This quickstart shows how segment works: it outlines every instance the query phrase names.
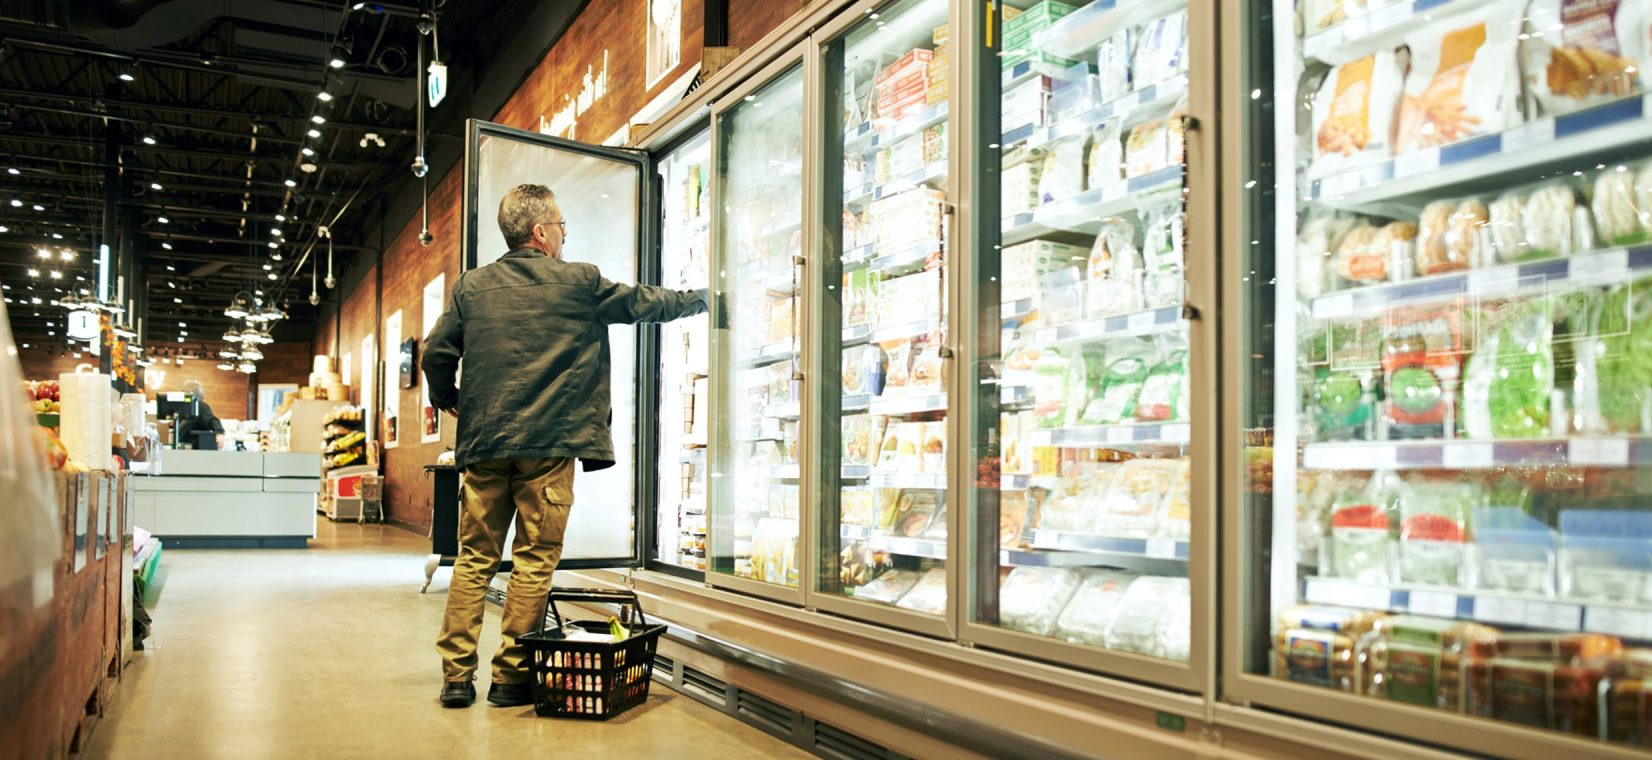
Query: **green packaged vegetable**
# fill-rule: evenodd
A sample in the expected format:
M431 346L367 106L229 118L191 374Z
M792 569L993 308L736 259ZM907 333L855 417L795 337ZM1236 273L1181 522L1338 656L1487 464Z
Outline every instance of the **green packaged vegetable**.
M1467 365L1463 390L1464 408L1464 428L1470 438L1489 439L1546 437L1550 434L1549 417L1550 396L1554 387L1553 302L1545 297L1509 306L1489 316L1490 329L1484 333Z

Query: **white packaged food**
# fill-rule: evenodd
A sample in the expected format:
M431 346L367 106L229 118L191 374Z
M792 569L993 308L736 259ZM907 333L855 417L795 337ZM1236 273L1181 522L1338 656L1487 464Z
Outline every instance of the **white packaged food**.
M1644 2L1589 0L1532 0L1526 10L1531 29L1539 33L1527 35L1519 46L1519 67L1527 89L1546 114L1559 115L1645 91L1648 80L1647 67L1652 66L1652 6Z
M1335 67L1324 79L1314 98L1312 106L1312 124L1314 135L1312 173L1317 176L1389 158L1392 150L1392 132L1403 91L1403 75L1393 52L1385 50Z
M1399 113L1396 154L1461 141L1475 136L1497 132L1518 121L1520 89L1514 60L1516 39L1521 32L1521 0L1496 0L1476 6L1461 14L1436 21L1406 37L1411 59Z
M1637 176L1634 167L1621 166L1603 171L1595 180L1590 204L1597 230L1605 243L1613 245L1630 245L1639 243L1652 236L1652 210L1645 203L1652 198L1652 187L1645 187L1645 183L1652 180L1652 163Z
M1090 144L1087 165L1086 189L1095 190L1120 181L1124 179L1125 158L1123 144L1118 126L1114 123L1109 123L1106 127L1094 133Z
M1111 218L1103 221L1101 230L1092 248L1088 262L1085 301L1085 316L1091 319L1125 313L1139 309L1142 272L1143 266L1140 253L1134 245L1135 227L1122 219Z
M1148 211L1142 250L1144 275L1142 289L1142 308L1151 309L1179 305L1183 302L1184 222L1181 204L1176 201Z
M999 606L1000 620L1005 627L1048 637L1055 630L1057 619L1080 584L1080 576L1073 570L1062 568L1017 567L1009 573L999 590Z
M1322 210L1315 206L1310 212L1297 239L1297 282L1299 294L1306 299L1320 295L1329 288L1333 254L1345 235L1359 223L1356 218Z
M1359 16L1368 12L1372 7L1381 5L1381 0L1303 0L1300 4L1302 27L1305 33L1310 34L1328 29L1346 21L1351 17Z
M1150 21L1143 25L1135 47L1132 68L1133 85L1138 88L1159 83L1186 70L1186 11L1182 10Z
M1103 40L1097 49L1097 55L1099 95L1101 102L1106 103L1118 99L1132 91L1131 61L1136 34L1134 29L1128 27Z
M1136 578L1136 574L1115 570L1097 570L1087 574L1057 620L1054 635L1072 642L1104 647L1108 627L1113 622L1116 611L1128 587Z
M1173 640L1185 639L1189 634L1185 630L1172 635L1168 627L1182 617L1181 613L1172 613L1173 608L1190 607L1190 586L1187 578L1144 576L1132 582L1118 606L1114 619L1108 629L1105 642L1108 648L1167 658L1168 644L1179 643Z
M897 602L896 606L927 614L938 615L946 610L946 575L943 567L932 567L923 574L913 588Z
M1084 163L1087 141L1085 137L1081 136L1060 141L1045 155L1039 185L1040 202L1046 204L1072 197L1083 192L1086 177Z

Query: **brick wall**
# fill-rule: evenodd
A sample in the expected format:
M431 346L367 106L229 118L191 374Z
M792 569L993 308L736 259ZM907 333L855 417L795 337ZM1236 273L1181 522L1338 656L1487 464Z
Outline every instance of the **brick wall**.
M805 6L804 0L730 0L728 27L730 47L749 48L767 34Z

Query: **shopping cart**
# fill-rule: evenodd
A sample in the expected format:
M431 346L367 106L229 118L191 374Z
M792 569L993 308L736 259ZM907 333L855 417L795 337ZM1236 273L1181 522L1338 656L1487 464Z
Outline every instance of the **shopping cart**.
M552 589L547 606L556 625L516 639L529 648L535 711L540 716L606 720L646 701L657 642L668 626L661 624L649 625L643 615L638 598L633 591L598 589ZM563 620L556 601L608 603L620 605L618 620L624 632L616 639L609 621Z

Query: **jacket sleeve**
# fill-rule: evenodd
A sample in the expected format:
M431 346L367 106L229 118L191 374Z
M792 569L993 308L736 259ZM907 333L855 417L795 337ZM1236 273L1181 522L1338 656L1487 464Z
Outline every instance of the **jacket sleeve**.
M458 390L455 383L458 364L463 352L463 331L462 314L458 298L459 286L456 282L449 307L438 320L428 337L421 361L431 403L438 410L448 410L456 408L458 400Z
M707 295L705 290L679 291L656 286L615 283L595 272L595 299L597 319L605 324L653 322L666 322L705 312L707 308Z

